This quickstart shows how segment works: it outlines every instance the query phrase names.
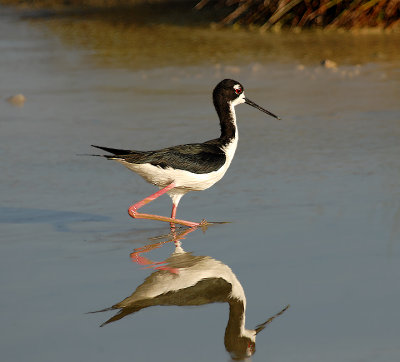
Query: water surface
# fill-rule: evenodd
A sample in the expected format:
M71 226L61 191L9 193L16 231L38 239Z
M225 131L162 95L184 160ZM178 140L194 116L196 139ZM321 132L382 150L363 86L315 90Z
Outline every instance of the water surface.
M184 251L216 260L229 267L242 286L247 300L246 327L251 330L290 303L291 307L257 336L254 361L394 361L400 358L397 306L400 300L400 166L399 55L394 50L399 38L397 34L259 34L254 32L183 25L112 22L106 16L20 19L12 10L0 14L0 108L1 196L0 223L2 234L0 246L2 323L1 354L5 361L29 361L112 360L164 360L225 361L229 359L223 340L229 316L227 303L213 303L192 307L153 306L99 329L112 313L85 314L110 306L130 295L154 270L133 263L130 256L133 250L158 241L148 239L169 233L168 225L130 219L126 212L130 203L153 193L155 188L116 163L79 154L93 153L90 143L125 148L149 149L216 138L219 128L210 97L213 86L227 76L243 82L248 97L282 117L280 122L244 105L237 108L240 139L237 154L224 179L207 191L185 195L177 215L189 220L232 221L228 224L212 226L204 233L197 229L181 240ZM172 241L145 254L149 260L164 262L174 251ZM146 211L168 215L171 201L166 197L146 207ZM4 99L20 92L26 96L24 107L14 107ZM324 57L337 61L337 68L327 69L319 64Z

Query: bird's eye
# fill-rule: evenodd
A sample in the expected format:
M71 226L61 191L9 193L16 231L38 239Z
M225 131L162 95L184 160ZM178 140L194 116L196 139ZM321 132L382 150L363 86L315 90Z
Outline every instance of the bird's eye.
M242 93L242 88L239 86L238 86L234 88L236 94L239 95Z

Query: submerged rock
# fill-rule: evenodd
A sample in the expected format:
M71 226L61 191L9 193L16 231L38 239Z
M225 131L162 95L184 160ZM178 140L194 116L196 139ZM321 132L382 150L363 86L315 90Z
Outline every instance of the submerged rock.
M11 96L6 99L8 102L14 106L21 107L23 106L26 100L26 97L22 94L18 94Z
M336 69L338 67L337 63L329 59L325 59L321 61L321 65L326 68L331 69Z

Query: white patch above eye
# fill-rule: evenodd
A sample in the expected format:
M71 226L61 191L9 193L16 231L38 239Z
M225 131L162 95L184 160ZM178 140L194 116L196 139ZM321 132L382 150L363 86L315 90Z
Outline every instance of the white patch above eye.
M239 84L237 84L233 86L233 88L236 94L239 95L243 93L243 87Z

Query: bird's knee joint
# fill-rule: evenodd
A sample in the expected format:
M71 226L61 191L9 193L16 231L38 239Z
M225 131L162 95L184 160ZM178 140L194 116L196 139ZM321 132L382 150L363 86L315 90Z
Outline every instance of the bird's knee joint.
M128 213L132 218L136 218L137 214L137 208L134 206L133 206L128 209Z

